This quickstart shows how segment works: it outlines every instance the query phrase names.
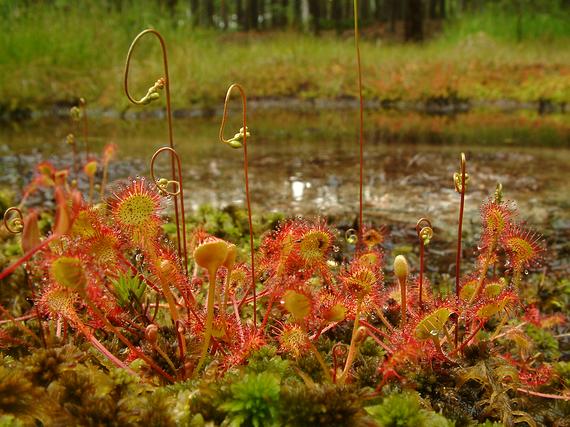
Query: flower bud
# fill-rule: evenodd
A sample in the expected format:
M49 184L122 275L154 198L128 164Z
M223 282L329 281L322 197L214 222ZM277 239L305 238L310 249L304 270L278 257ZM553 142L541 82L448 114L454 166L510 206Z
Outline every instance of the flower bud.
M88 177L93 178L95 175L97 171L97 161L93 160L91 161L89 161L84 167L84 172Z
M365 327L361 326L360 326L356 332L355 341L358 344L360 344L366 339L367 335L367 330Z
M155 324L151 324L146 327L145 332L145 337L149 342L153 347L156 343L158 338L158 333L159 329L157 325Z
M394 261L394 273L400 282L402 282L406 280L409 273L409 267L406 258L402 255L397 255Z

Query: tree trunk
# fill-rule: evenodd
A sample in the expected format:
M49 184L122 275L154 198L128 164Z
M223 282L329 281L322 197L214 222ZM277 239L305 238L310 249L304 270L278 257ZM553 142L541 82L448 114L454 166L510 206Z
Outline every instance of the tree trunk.
M397 33L396 32L396 24L399 17L400 16L399 11L400 4L398 0L389 0L390 8L390 32L393 34Z
M385 3L381 0L375 0L375 3L374 18L376 22L382 22L383 18L383 3Z
M423 40L423 15L422 0L406 0L405 19L405 32L404 36L406 41L419 41Z
M278 28L284 28L287 24L287 13L289 4L289 0L272 0L271 15L272 13L272 23L273 27Z
M247 0L247 22L248 24L246 29L248 30L252 29L256 30L258 29L258 25L259 5L258 0Z
M332 0L331 9L331 15L334 22L335 28L337 34L341 34L343 27L343 18L341 0Z
M371 20L370 17L370 4L368 0L361 0L359 3L359 15L361 22L363 26Z
M266 27L265 16L266 11L265 8L265 0L257 0L258 2L258 10L257 14L258 26L260 28L264 28ZM261 15L261 20L259 19L260 17Z
M246 22L244 9L243 0L236 0L236 11L237 25L239 29L244 30L245 30L246 26Z
M309 0L309 10L311 17L312 28L315 35L319 35L321 28L320 24L321 14L321 7L320 0Z
M171 18L174 18L176 13L177 0L166 0L166 5Z
M227 30L228 28L228 11L227 7L226 0L220 0L220 12L222 20L222 26L223 30Z
M200 19L200 13L199 0L191 0L190 2L191 20L192 26L196 27L199 25Z
M205 0L204 11L204 22L207 27L212 27L214 24L214 1L212 0Z
M302 0L294 0L293 5L293 26L297 28L302 28Z
M434 20L438 18L437 9L437 4L438 0L429 0L429 18L432 20Z
M447 14L446 13L446 4L445 0L439 0L439 15L441 19L446 19Z

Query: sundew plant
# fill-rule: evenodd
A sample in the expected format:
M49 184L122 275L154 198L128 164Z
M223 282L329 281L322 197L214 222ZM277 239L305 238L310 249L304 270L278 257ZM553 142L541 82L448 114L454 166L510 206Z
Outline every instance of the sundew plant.
M251 210L248 169L248 149L255 149L255 132L248 127L246 88L236 83L228 87L218 139L220 143L243 154L243 177L245 197L245 240L231 241L188 222L182 164L174 143L166 41L156 29L145 30L134 39L127 56L123 87L130 102L142 107L165 99L168 143L151 157L149 175L107 184L108 167L119 147L108 144L99 156L89 150L86 100L70 111L80 137L70 134L66 139L73 151L73 164L59 170L48 162L40 163L19 204L3 213L4 234L17 236L22 252L0 271L0 285L30 304L15 300L0 308L0 425L192 425L257 426L344 425L348 426L437 425L568 425L570 368L561 355L556 333L567 324L564 314L527 304L532 273L549 255L541 235L527 227L515 204L505 198L500 183L481 204L481 231L475 259L463 260L463 213L470 182L468 159L458 152L459 168L449 182L457 194L457 240L450 243L456 250L453 290L446 292L426 274L437 218L409 218L416 231L420 265L414 267L404 255L389 253L384 246L388 233L384 227L369 225L363 208L364 128L357 7L355 0L355 42L360 100L359 121L359 209L355 228L342 234L324 218L290 218L275 222L257 221ZM136 46L145 37L160 42L164 71L140 99L129 92L129 71ZM241 96L242 128L228 139L225 129L231 94ZM30 206L29 197L40 190L52 196L55 208ZM156 176L155 163L164 155L172 166L168 177Z

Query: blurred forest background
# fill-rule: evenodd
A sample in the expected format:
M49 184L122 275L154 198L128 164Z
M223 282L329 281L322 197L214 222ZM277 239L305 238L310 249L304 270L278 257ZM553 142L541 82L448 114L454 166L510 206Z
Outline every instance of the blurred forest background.
M570 0L359 0L359 14L363 27L376 27L378 36L401 38L407 41L419 41L440 31L447 22L461 23L464 31L472 30L476 26L481 30L519 40L540 36L568 36L570 32L569 12ZM312 32L317 35L322 31L333 30L339 33L353 28L353 5L351 0L193 0L186 1L165 0L164 5L174 19L188 20L194 26L244 31L281 29L290 28ZM112 3L119 10L124 7L124 1L119 0Z
M65 0L0 0L0 73L0 113L8 114L75 102L79 96L85 96L94 107L126 109L126 101L120 92L123 62L131 40L142 28L153 27L162 32L168 44L174 94L173 101L177 108L217 105L223 97L226 85L236 80L243 83L252 97L289 97L305 99L355 97L352 0L113 0L91 1ZM566 103L570 98L570 0L359 0L365 89L366 98L387 101L438 99L467 100L503 100ZM136 56L145 75L132 78L144 82L138 90L145 91L149 79L160 76L161 67L155 42L148 42L138 49Z

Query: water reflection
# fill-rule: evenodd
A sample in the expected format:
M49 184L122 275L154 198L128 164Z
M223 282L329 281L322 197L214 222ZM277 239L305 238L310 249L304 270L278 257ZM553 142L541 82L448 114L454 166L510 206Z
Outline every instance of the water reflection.
M387 135L379 120L372 115L368 121L365 154L365 218L375 222L398 222L414 224L418 217L429 216L437 229L452 230L456 221L458 197L453 188L452 177L459 165L459 152L466 151L471 179L466 202L466 228L478 223L480 201L493 193L497 181L503 184L507 198L517 200L524 218L535 225L554 221L567 231L569 227L567 166L570 162L570 151L566 148L543 148L523 147L506 146L500 138L493 144L482 145L462 144L408 144L394 135ZM356 217L358 206L358 152L356 128L350 121L330 122L337 112L326 114L279 115L276 124L273 113L252 115L251 120L252 135L249 141L251 205L255 211L282 211L290 214L327 215L350 222ZM193 209L205 203L220 207L231 203L241 205L245 199L243 184L242 152L228 148L217 142L218 118L175 121L175 141L182 160L188 206ZM21 186L32 176L34 163L47 158L60 165L71 162L71 155L63 141L70 129L68 124L60 122L46 126L40 123L0 131L0 185ZM128 122L102 120L92 124L93 134L91 145L100 148L109 141L119 144L119 157L110 172L110 180L148 173L148 159L166 138L166 131L162 121ZM156 167L160 174L168 175L168 160L165 156ZM568 134L559 130L562 142L568 140ZM239 128L238 122L228 126Z

